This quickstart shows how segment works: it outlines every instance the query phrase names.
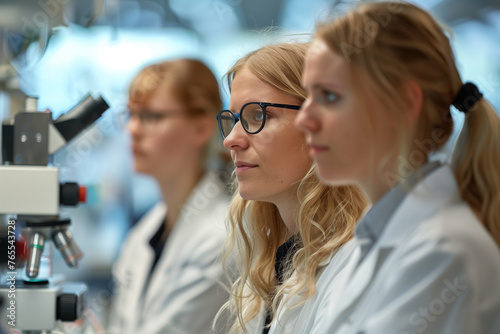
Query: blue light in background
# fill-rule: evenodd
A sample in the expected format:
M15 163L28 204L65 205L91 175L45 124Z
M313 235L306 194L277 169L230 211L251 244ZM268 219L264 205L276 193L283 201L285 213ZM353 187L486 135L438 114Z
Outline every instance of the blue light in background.
M456 59L463 81L471 81L477 84L486 99L499 111L500 109L500 96L498 93L500 89L500 27L476 21L468 21L453 27L454 34L453 45L455 49ZM500 11L497 11L495 16L500 19Z
M126 98L127 88L133 76L142 68L151 63L170 58L185 56L193 56L199 54L199 42L192 32L176 28L154 29L155 30L125 29L116 30L110 27L97 27L86 29L76 26L72 26L66 29L62 29L51 41L48 49L39 65L30 73L24 73L23 78L30 77L30 87L25 87L26 91L31 91L40 97L38 106L42 109L50 107L56 117L66 112L88 92L103 95L107 101L113 105L123 102Z

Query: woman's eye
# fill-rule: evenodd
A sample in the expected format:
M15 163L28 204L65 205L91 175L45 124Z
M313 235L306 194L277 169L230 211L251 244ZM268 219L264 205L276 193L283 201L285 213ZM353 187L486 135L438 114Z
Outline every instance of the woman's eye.
M264 115L263 111L257 111L254 113L254 117L256 121L262 121L264 117Z
M337 95L333 93L329 92L325 92L324 94L325 98L326 101L330 103L336 101L337 99Z
M338 101L338 95L334 93L327 90L318 90L316 94L316 99L318 103L323 104L330 104Z
M262 122L264 118L264 114L263 110L259 109L255 109L250 112L246 113L245 111L245 115L244 117L250 122Z
M141 116L143 121L146 122L157 122L161 117L162 116L157 114L151 113L147 113L149 114L142 114Z

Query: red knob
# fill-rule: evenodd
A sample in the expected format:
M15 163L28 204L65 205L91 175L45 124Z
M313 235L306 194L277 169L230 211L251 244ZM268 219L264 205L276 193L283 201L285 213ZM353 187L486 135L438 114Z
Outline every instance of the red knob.
M28 256L28 246L26 241L21 235L20 237L17 241L16 239L16 247L17 255L20 261L23 262L27 260Z
M80 203L85 203L87 198L87 190L85 186L80 186L79 189L78 198Z

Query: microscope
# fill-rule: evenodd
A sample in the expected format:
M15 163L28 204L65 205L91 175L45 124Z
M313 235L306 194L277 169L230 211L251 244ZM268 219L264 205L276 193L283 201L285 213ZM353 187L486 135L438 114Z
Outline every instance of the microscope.
M1 251L7 254L1 266L7 269L3 273L6 277L0 286L0 297L3 302L0 312L3 318L7 317L9 328L23 330L24 334L49 333L57 327L59 321L74 321L80 318L85 304L86 285L77 283L66 283L44 271L44 261L52 261L45 258L44 252L53 244L69 267L76 267L83 254L69 230L70 219L59 214L59 206L75 206L85 200L85 189L76 183L59 183L59 169L51 164L51 157L88 126L98 119L109 106L101 97L95 98L89 95L68 113L54 120L50 112L37 111L36 98L27 98L25 110L16 114L15 118L2 124L2 164L0 168L0 214L8 217L6 238L0 241ZM24 274L18 267L25 261ZM19 242L19 236L26 241Z
M56 332L61 321L74 321L80 318L85 302L86 288L84 284L66 282L51 273L51 253L53 248L57 249L68 266L75 268L83 255L69 229L71 220L60 213L60 206L74 206L84 201L85 189L74 183L59 183L60 170L52 164L53 156L82 131L98 119L109 106L102 98L87 96L70 111L54 120L51 113L37 110L37 101L33 97L26 100L22 82L22 74L36 66L48 47L50 39L58 30L79 18L76 11L80 3L74 0L55 1L1 0L0 5L0 118L9 115L0 127L2 151L0 169L0 322L5 326L0 328L0 333L41 333ZM85 8L90 8L94 19L98 15L102 0L85 3Z

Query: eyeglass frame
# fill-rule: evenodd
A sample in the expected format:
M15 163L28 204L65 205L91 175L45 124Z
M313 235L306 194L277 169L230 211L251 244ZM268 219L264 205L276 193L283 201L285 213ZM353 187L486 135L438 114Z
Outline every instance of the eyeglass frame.
M147 108L142 108L139 112L135 111L132 111L130 107L126 107L118 114L123 115L126 121L125 124L128 124L132 119L136 117L140 125L143 129L148 128L152 129L157 126L157 124L165 119L174 118L182 118L191 117L191 115L187 115L183 114L187 111L175 110L171 110L158 112ZM145 119L145 115L149 116L149 117L153 116L156 118L153 122L148 125L145 124L149 122Z
M234 113L232 110L228 109L221 110L216 116L218 123L222 139L225 140L227 137L224 135L222 127L221 122L222 113L226 112L230 112L234 118L234 122L232 126L231 131L236 126L237 122L241 120L240 116L245 107L251 104L258 104L262 109L264 115L263 118L262 123L259 129L254 132L251 132L245 128L246 127L242 124L243 129L249 134L256 134L260 132L264 127L266 122L267 114L267 107L272 107L288 109L296 110L300 110L301 106L297 105L284 104L263 102L248 102L243 105L240 109L240 113Z

